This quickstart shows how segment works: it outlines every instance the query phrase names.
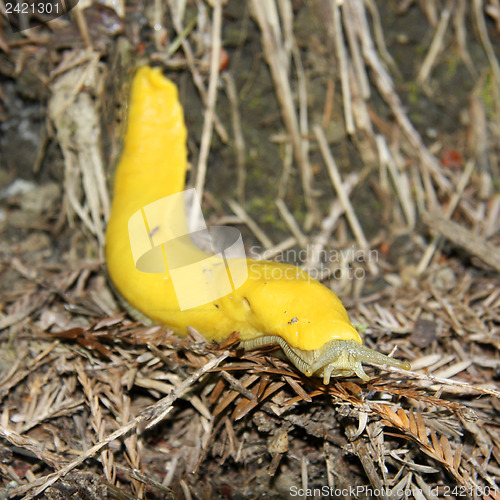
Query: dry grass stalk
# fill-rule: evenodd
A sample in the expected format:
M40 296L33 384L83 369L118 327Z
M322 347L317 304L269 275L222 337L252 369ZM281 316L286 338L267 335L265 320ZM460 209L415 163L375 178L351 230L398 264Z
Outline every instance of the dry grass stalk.
M454 7L454 0L449 0L446 4L445 8L441 11L440 19L433 39L428 52L419 70L417 77L417 82L424 86L426 85L433 67L440 52L442 51L445 34L452 14L452 7Z
M425 212L422 215L423 222L431 228L437 230L439 234L445 237L471 254L477 257L500 273L500 252L498 248L460 225L443 217Z
M290 237L285 239L281 242L261 252L252 252L251 257L258 260L270 260L292 248L297 245L297 241L295 237Z
M293 235L297 241L298 245L302 248L305 248L307 244L307 237L303 233L300 228L297 222L291 213L288 209L285 203L282 199L276 199L275 202L278 208L283 219L287 225Z
M285 198L293 165L293 149L292 145L288 143L289 144L285 144L285 148L283 162L283 170L279 181L278 190L278 198L282 199Z
M372 40L363 3L357 2L352 4L355 15L355 22L361 42L363 54L366 63L373 72L375 85L390 108L407 139L413 148L416 155L420 158L422 167L422 174L428 202L430 207L436 206L437 202L435 194L428 175L431 174L439 187L447 192L450 188L449 182L443 175L436 160L426 147L418 133L409 119L394 88L394 85L390 76L379 59Z
M396 73L398 73L397 65L391 55L387 48L385 41L384 32L381 21L380 15L376 4L374 0L367 0L366 5L370 12L373 24L374 37L378 52L380 53L383 58L384 62L390 67L390 69Z
M316 212L315 203L312 193L312 177L308 162L304 157L304 149L289 80L289 65L282 39L281 30L274 0L251 0L253 14L260 28L262 35L262 42L266 59L270 68L282 114L286 127L293 145L294 155L301 173L302 183L306 205L311 213Z
M201 74L197 66L195 55L187 36L188 32L184 28L182 20L184 15L184 9L180 8L183 3L176 0L168 0L172 21L175 29L180 39L182 48L184 53L189 70L190 71L195 85L198 90L204 106L208 108L208 94ZM214 126L221 140L225 143L228 141L228 135L225 128L216 114L214 114Z
M473 12L482 43L490 64L493 73L497 83L497 85L500 85L500 65L496 57L494 49L488 35L486 24L484 18L484 9L482 0L473 0L472 4L473 6Z
M288 54L290 53L296 70L297 82L298 104L298 121L301 139L303 166L304 171L303 182L312 188L313 178L312 168L309 159L309 116L307 80L299 48L294 33L294 23L292 3L290 0L278 0L278 6L283 26L283 31L284 45ZM306 217L305 225L308 230L313 224L313 213ZM284 198L284 193L277 198Z
M449 219L453 214L460 201L464 190L468 184L470 177L475 166L474 162L470 161L459 180L456 190L451 198L448 206L444 214L444 219ZM440 240L440 235L435 235L431 243L428 247L417 268L417 273L420 274L426 270L436 250Z
M196 173L195 188L200 199L202 200L205 181L208 157L210 149L215 112L220 65L220 56L222 45L221 40L222 18L222 0L213 0L213 16L212 18L213 26L211 34L211 47L210 70L206 108L204 115L203 132L202 130L200 149Z
M370 98L371 91L368 78L362 56L360 44L355 32L354 28L349 21L351 16L344 14L351 8L351 4L349 1L344 3L342 7L344 15L346 15L347 22L342 23L346 30L349 47L353 61L353 66L360 89L360 94L364 102ZM381 34L380 25L379 27L379 33ZM383 35L381 39L383 45Z
M245 140L242 129L241 118L239 111L239 101L235 84L232 74L228 72L224 72L223 77L225 83L225 87L228 98L231 105L231 111L234 140L234 144L236 152L237 180L237 184L236 191L239 203L243 205L245 198L245 184L247 175L245 166L246 160L246 151Z
M460 56L464 62L471 75L477 76L477 71L473 63L470 55L467 49L467 30L465 22L465 17L467 10L467 4L468 0L459 0L453 18L453 22L456 35L457 44L460 52Z
M490 134L488 127L487 108L483 100L475 93L469 98L469 105L468 109L470 122L468 134L468 149L474 157L479 175L479 191L478 195L480 199L486 200L490 200L493 190L493 184L491 164L489 152L491 150L490 141Z
M312 250L308 254L307 259L304 264L304 269L312 269L317 267L320 263L320 258L331 237L331 235L337 225L339 218L346 212L340 200L337 199L332 202L329 213L323 220L321 224L321 231L314 237L310 249ZM360 177L358 174L349 174L344 180L342 189L348 197L358 182Z
M415 208L412 202L410 183L406 172L402 172L398 169L394 159L389 150L385 138L381 135L377 135L376 139L379 155L381 168L387 166L394 184L396 191L407 222L408 229L414 229L416 222L416 213Z
M369 251L369 245L365 237L362 229L348 196L344 190L342 180L335 161L328 146L324 132L320 126L316 125L314 128L314 132L319 144L320 149L327 167L330 178L344 209L351 228L361 249L365 251ZM377 275L378 271L376 263L368 259L368 264L370 271L373 275Z
M49 104L49 115L55 126L57 136L65 158L65 194L71 207L85 225L98 240L101 247L104 247L104 220L108 217L110 204L107 192L100 141L99 104L91 97L90 92L79 92L84 85L99 95L103 86L102 70L98 54L93 53L89 63L68 70L52 83L53 94ZM85 194L84 202L81 201L81 183Z
M343 33L340 15L340 11L336 0L331 0L330 2L333 18L334 38L339 65L344 109L344 116L346 127L348 134L354 134L355 130L354 121L352 111L348 66L345 44L343 38Z
M256 237L262 244L266 250L272 248L273 244L269 237L265 233L258 225L248 214L241 205L234 200L228 200L228 203L231 209L238 218L243 221Z

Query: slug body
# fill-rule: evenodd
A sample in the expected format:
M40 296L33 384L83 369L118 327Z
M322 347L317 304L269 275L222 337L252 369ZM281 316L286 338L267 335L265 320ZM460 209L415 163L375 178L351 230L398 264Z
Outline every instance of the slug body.
M181 310L167 262L166 273L139 272L134 259L129 234L129 220L134 214L153 202L184 190L187 160L186 138L187 134L175 84L164 78L159 69L144 67L137 71L132 84L127 131L121 160L115 174L113 203L107 230L106 257L109 276L119 294L130 306L155 322L166 325L182 336L186 335L188 326L195 328L209 340L221 341L237 330L242 346L248 349L270 344L279 345L291 362L303 373L323 377L324 383L328 384L331 376L350 376L354 373L364 380L369 380L361 365L364 361L409 368L407 364L362 346L362 340L350 322L345 309L334 293L296 266L248 259L239 263L247 267L248 277L243 285L223 297L192 308ZM178 242L178 252L192 260L202 260L208 255L187 239ZM184 218L177 215L163 221L158 228L149 228L150 234L158 229L168 233L170 226L177 226L176 233L187 227ZM188 284L196 295L196 284Z

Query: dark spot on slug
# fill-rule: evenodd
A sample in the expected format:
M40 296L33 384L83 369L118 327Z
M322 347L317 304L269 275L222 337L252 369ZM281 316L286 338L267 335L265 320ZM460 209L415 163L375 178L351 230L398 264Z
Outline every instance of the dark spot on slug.
M293 324L298 323L298 319L297 317L293 317L288 323L289 324Z
M243 297L243 302L246 306L248 309L249 310L253 309L251 307L250 301L246 298L248 297Z

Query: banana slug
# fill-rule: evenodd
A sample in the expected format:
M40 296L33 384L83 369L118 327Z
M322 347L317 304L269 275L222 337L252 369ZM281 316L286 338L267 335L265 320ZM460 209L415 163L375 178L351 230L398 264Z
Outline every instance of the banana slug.
M188 326L195 328L209 340L221 341L237 330L241 344L246 350L269 344L279 345L286 356L304 375L323 377L323 383L328 384L331 377L356 375L364 380L369 380L361 363L369 362L409 369L411 365L367 348L351 323L341 302L333 292L296 266L285 264L244 259L248 277L242 285L223 297L182 311L172 281L173 270L163 252L165 273L138 271L129 235L129 219L151 203L184 190L187 164L186 129L175 85L163 76L158 68L141 67L135 75L132 84L127 127L122 155L114 177L114 193L106 237L106 258L108 273L116 291L132 308L153 321L168 326L181 336L186 336ZM208 255L188 240L178 242L180 254L200 260ZM168 232L169 225L184 226L183 217L167 217L153 228L147 228L150 240L158 230ZM195 283L185 283L191 293L196 294Z

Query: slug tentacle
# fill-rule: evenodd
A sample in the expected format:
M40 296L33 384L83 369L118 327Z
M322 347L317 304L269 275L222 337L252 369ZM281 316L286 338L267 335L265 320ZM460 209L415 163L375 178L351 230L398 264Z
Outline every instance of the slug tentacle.
M410 366L408 363L398 360L371 349L354 341L342 341L334 340L327 343L319 350L319 355L310 368L306 375L310 375L317 373L323 376L325 384L328 384L331 376L348 376L354 373L363 380L369 380L362 366L362 362L367 362L382 365L388 365L397 367L403 369L409 370Z
M329 384L331 377L356 375L367 382L370 378L363 369L362 362L367 362L382 365L388 365L407 370L411 368L408 363L395 359L373 350L353 340L333 340L327 343L319 349L309 351L296 348L291 346L283 339L277 336L264 336L248 341L240 342L245 349L251 349L267 345L279 345L285 354L301 372L308 376L322 376L325 385Z

